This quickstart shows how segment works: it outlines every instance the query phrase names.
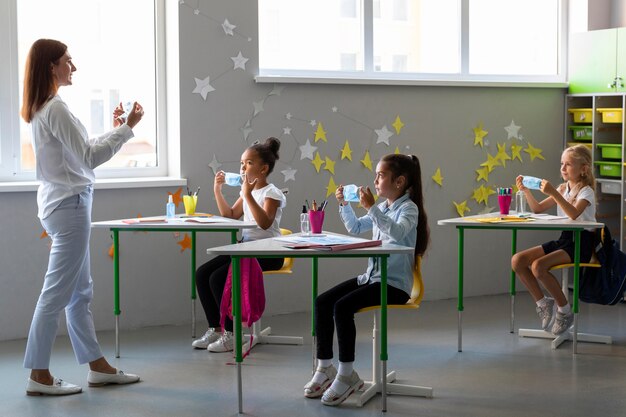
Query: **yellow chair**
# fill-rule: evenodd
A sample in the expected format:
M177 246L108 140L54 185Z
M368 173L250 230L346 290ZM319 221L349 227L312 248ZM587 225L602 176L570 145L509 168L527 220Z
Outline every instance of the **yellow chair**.
M538 329L519 329L518 333L520 337L528 337L552 339L551 346L552 350L557 349L564 341L573 340L573 332L569 330L555 337L551 332ZM568 268L575 268L575 263L566 263L553 266L548 270L561 270L562 290L566 298L569 299L569 289ZM597 343L612 344L612 337L608 336L577 332L577 341ZM580 267L600 268L601 266L594 251L589 263L579 263ZM604 241L604 230L601 230L600 240ZM574 327L577 329L576 317ZM576 353L576 346L574 346L574 353Z
M253 335L252 348L257 344L272 344L303 345L303 337L271 335L271 327L267 327L261 331L261 319L260 319L252 325L252 337ZM271 271L263 271L264 276L278 274L293 274L292 267L294 262L294 258L285 258L282 266L279 270ZM288 235L293 232L290 230L281 228L281 235Z
M373 322L373 338L372 377L372 381L365 381L365 385L363 391L358 393L357 404L361 408L367 401L382 390L382 367L380 359L380 330L377 325L380 320L380 305L363 308L357 311L358 313L371 311L375 311ZM423 284L421 272L421 257L418 257L413 271L413 285L410 298L406 304L389 304L387 309L401 309L418 310L423 296ZM392 371L386 375L386 393L391 394L425 397L433 397L433 390L431 387L425 387L393 383L396 378L396 372Z

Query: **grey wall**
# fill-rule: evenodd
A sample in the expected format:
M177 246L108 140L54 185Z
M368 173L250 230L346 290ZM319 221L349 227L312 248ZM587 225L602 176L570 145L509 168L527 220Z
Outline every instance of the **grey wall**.
M306 122L312 118L323 123L329 143L317 142L321 156L336 160L334 180L338 183L372 184L374 175L358 162L369 147L374 164L383 154L393 152L396 146L421 158L425 196L432 234L432 244L423 266L427 299L456 297L456 230L436 226L437 219L457 217L452 201L468 200L473 215L481 209L471 198L478 166L497 151L496 142L508 143L505 129L514 119L526 141L543 150L544 161L530 162L528 154L522 152L524 163L507 161L506 168L498 167L489 176L491 186L510 186L519 172L557 180L563 131L564 89L440 87L372 86L285 84L281 94L268 96L274 84L256 84L253 77L258 68L256 2L241 0L222 2L199 0L199 15L185 4L180 6L180 131L182 172L193 188L201 186L199 210L216 212L211 194L213 174L207 165L215 154L225 170L237 170L239 157L246 146L241 129L250 118L252 131L247 141L275 136L282 140L281 159L270 179L280 188L289 187L288 203L281 226L296 229L303 199L323 200L330 175L328 171L316 172L308 159L301 160L298 146L309 139L313 142L315 129ZM181 252L172 233L125 233L121 235L122 307L122 328L189 322L189 251ZM46 268L48 252L47 239L39 239L42 229L36 217L36 193L0 193L0 229L4 238L0 255L0 340L25 337ZM507 292L509 277L510 238L506 232L466 233L466 296ZM96 190L93 217L98 220L162 213L167 191L176 191L172 188ZM91 243L92 273L95 284L94 313L97 329L113 329L112 261L107 252L112 241L107 231L94 230ZM304 261L296 261L294 276L274 276L266 280L268 315L310 309L310 265ZM364 261L320 261L320 291L364 269ZM398 114L406 125L400 134L390 137L390 146L378 144L372 128L390 127ZM208 259L204 248L229 242L227 236L201 235L198 240L198 263ZM204 101L199 94L193 94L194 78L202 79L209 75L214 89ZM489 132L484 150L473 145L472 129L481 121ZM549 236L530 231L520 235L519 248L545 241ZM330 202L325 228L342 231L334 202ZM247 59L246 71L232 71L232 59L240 50ZM353 150L353 162L340 161L340 150L347 138ZM220 24L226 18L237 27L235 36L226 36ZM280 171L289 166L298 170L295 181L285 181ZM441 166L445 184L441 188L429 178ZM253 103L266 98L263 111L253 118ZM291 127L293 135L283 135L283 127ZM233 202L237 195L231 189L227 198ZM334 105L349 119L331 110ZM288 111L295 117L291 121L284 118ZM493 195L488 205L498 206Z

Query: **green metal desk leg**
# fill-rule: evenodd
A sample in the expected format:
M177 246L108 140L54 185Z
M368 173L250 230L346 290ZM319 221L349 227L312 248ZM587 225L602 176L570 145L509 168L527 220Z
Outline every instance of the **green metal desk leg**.
M242 334L241 311L241 297L240 274L240 258L232 255L232 295L233 317L235 340L235 348L237 372L238 405L239 414L243 414L242 405L242 385L241 364L243 359L242 356Z
M312 374L314 374L316 367L316 342L315 319L315 305L318 292L318 258L313 256L312 261L312 309L311 324L312 346Z
M573 345L573 354L577 354L577 337L578 323L579 301L579 277L580 251L581 235L581 231L582 230L578 229L574 232L575 238L574 281L573 308L574 318Z
M515 311L515 306L516 284L515 280L516 276L515 271L511 269L510 291L511 301L511 308L510 329L510 333L514 333ZM516 247L517 233L517 229L512 229L512 249L511 253L513 257L517 251Z
M197 296L196 291L196 231L192 229L191 234L191 239L192 243L191 252L191 315L192 319L191 330L191 337L194 338L196 337L196 313L195 304Z
M119 331L119 316L121 312L120 307L120 299L119 276L119 230L113 229L113 236L114 252L113 256L114 260L114 304L115 326L115 357L118 358L120 357Z
M380 345L381 352L380 356L382 367L382 413L387 411L386 385L387 381L387 362L388 358L387 345L387 260L388 260L387 256L380 256L381 266L381 338Z
M462 352L462 313L464 308L463 303L463 280L464 258L464 227L458 227L458 299L457 303L458 317L458 352Z

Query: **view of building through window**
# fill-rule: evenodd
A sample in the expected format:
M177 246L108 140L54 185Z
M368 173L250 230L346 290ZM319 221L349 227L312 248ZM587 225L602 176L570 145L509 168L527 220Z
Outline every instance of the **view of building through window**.
M33 42L40 38L52 38L65 43L77 69L73 76L73 85L60 88L58 93L67 104L70 110L85 126L91 138L95 138L112 129L112 112L117 104L138 101L145 109L145 117L134 129L135 136L109 161L102 166L108 168L153 167L157 165L155 27L154 0L54 0L18 0L17 20L20 90L22 89L25 58ZM34 170L35 164L30 135L30 126L22 121L20 129L21 155L21 167L23 171ZM51 21L48 16L56 16Z

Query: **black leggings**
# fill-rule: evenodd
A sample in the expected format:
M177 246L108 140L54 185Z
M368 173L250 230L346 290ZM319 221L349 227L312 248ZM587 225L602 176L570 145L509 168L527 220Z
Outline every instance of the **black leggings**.
M196 286L200 300L210 327L216 328L220 328L220 306L223 293L231 260L230 256L225 255L221 255L212 259L199 267L196 272ZM284 258L257 258L263 271L268 271L277 270L281 268L284 262ZM233 322L227 317L225 321L224 330L233 331Z
M356 330L354 322L354 314L361 308L380 304L380 282L358 285L357 278L353 278L337 285L317 297L315 304L315 329L317 337L317 359L333 359L333 335L335 325L337 329L337 337L339 349L339 362L354 362L355 352ZM388 285L387 298L389 304L404 304L409 300L409 296L406 292Z

